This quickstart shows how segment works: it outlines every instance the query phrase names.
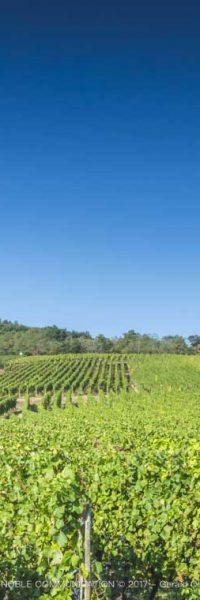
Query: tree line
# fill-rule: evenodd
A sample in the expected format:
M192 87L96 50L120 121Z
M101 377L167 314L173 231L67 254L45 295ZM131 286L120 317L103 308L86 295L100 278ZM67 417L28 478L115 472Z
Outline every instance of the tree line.
M148 334L140 334L133 329L125 333L121 337L110 338L100 334L94 337L87 331L79 332L60 328L55 325L44 327L31 327L6 320L0 320L0 355L35 355L69 353L152 353L166 353L187 354L200 352L200 335L191 335L186 340L183 336L175 335L169 335L161 338Z

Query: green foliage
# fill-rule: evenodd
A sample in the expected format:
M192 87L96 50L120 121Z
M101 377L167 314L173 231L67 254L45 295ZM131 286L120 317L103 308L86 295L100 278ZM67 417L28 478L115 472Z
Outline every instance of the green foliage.
M141 388L147 391L154 389L170 391L172 389L184 390L189 389L198 389L200 385L200 361L198 356L172 356L168 355L162 356L152 356L148 355L144 356L138 355L140 356L129 356L129 368L133 382L140 385Z
M30 396L27 392L24 398L23 404L22 405L23 411L30 410Z
M27 391L29 395L40 392L45 392L44 405L47 409L50 404L50 396L55 395L62 390L67 391L73 389L73 392L86 393L89 388L93 393L98 393L100 389L107 392L111 389L120 391L121 388L128 389L130 382L130 376L125 355L99 355L95 356L90 354L81 356L71 355L48 357L30 357L12 360L7 366L3 374L0 375L0 390L15 393L20 389L21 392Z
M36 361L40 377L48 367L52 385L59 384L59 373L74 375L78 390L98 386L98 394L79 395L67 400L64 411L58 409L63 406L63 389L45 393L43 400L46 409L35 413L27 410L20 418L0 419L0 517L1 521L0 544L0 573L1 585L9 581L31 582L31 587L14 588L7 596L7 600L32 600L38 599L75 600L71 590L77 585L77 572L85 578L84 559L83 519L86 503L90 505L92 516L92 580L99 581L98 591L92 590L92 600L115 600L120 597L120 581L124 582L123 600L151 600L154 592L156 600L199 599L200 581L200 416L199 389L200 365L199 357L130 357L129 361L123 356L119 370L116 358L103 356L87 357L87 370L82 358L71 357L70 366L63 361L56 373L52 371L54 363L48 364L49 359L30 359L12 364L21 366L13 372L10 364L11 388L23 374L26 382L28 371L33 384L32 363ZM104 388L104 376L108 387L114 382L108 394ZM162 585L174 584L174 591ZM134 587L134 581L140 581L140 587ZM108 583L115 581L114 590ZM39 580L42 587L36 587Z
M73 566L76 555L76 549L80 527L80 517L83 511L83 506L80 493L78 476L69 461L63 461L59 455L58 446L53 447L46 440L40 427L34 431L30 423L27 429L24 423L17 435L15 428L16 423L9 422L10 427L9 432L15 432L15 436L12 446L8 444L2 459L3 472L0 485L1 543L1 586L8 581L32 581L31 589L20 590L20 596L18 589L12 592L12 598L43 598L47 596L40 591L45 589L46 580L50 589L50 596L70 598L71 594L65 591L61 594L73 576ZM36 581L41 581L41 586L39 590L36 585ZM56 595L52 592L56 583ZM2 439L3 445L6 440Z
M0 415L2 415L12 409L16 407L16 397L8 396L4 396L0 397Z
M3 367L7 356L11 355L43 355L48 354L53 355L57 354L101 353L161 353L183 354L194 353L198 353L200 349L200 339L199 335L191 335L187 340L180 336L166 336L160 339L156 336L148 334L141 334L132 329L118 338L110 339L101 334L94 338L87 332L68 331L67 329L60 329L54 325L51 327L27 327L16 322L0 321L0 363Z
M51 408L52 396L50 392L46 392L43 397L42 400L42 404L45 409L49 409Z

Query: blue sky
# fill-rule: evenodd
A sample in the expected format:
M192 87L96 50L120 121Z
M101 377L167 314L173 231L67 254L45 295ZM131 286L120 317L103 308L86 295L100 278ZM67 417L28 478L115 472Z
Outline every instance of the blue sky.
M199 275L200 253L200 168L200 80L199 69L200 53L199 24L200 10L197 3L126 2L72 3L62 1L18 2L3 0L0 30L1 67L0 90L0 244L1 268L0 317L35 325L51 324L115 336L129 329L161 334L180 333L186 336L199 331L200 280Z

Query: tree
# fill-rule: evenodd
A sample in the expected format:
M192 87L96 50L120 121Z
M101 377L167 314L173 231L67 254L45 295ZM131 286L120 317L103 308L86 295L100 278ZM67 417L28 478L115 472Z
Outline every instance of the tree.
M190 335L188 338L188 339L191 349L197 352L200 352L200 336L198 335Z
M170 336L164 336L161 341L161 350L162 352L178 354L187 354L188 352L188 347L185 340L182 336L174 335L176 336L172 336L168 335Z
M113 348L113 344L111 340L108 338L106 338L102 333L95 338L94 343L95 352L103 353L107 353L112 352Z

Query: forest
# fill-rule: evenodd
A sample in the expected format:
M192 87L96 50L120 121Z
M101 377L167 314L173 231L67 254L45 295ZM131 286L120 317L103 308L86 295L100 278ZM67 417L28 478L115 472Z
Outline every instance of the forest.
M46 354L53 355L57 354L96 353L109 353L168 354L197 354L200 350L200 335L190 335L187 339L180 335L168 335L161 338L157 336L145 333L143 334L137 332L133 329L118 337L110 338L100 334L94 337L87 331L70 331L64 328L60 328L55 325L42 327L33 327L6 320L0 320L0 356L21 355L42 355Z

